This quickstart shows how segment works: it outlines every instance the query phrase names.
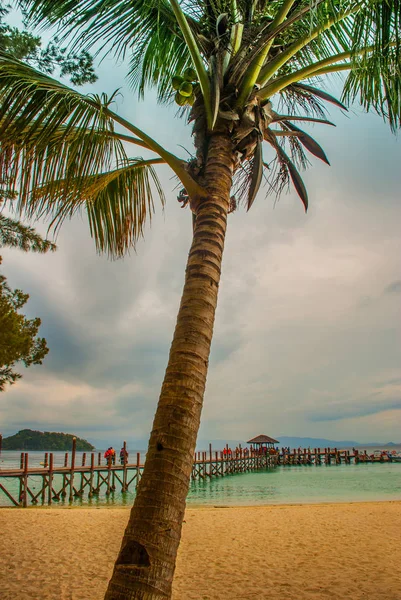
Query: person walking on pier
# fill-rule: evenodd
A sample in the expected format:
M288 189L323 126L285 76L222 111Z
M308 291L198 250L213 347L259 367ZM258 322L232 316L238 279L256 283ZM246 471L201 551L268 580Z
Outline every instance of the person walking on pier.
M116 453L113 447L109 447L104 454L104 457L107 461L108 464L109 462L114 465L115 465Z
M121 465L123 465L127 463L129 454L125 447L123 446L120 451L119 457L120 455L120 461Z

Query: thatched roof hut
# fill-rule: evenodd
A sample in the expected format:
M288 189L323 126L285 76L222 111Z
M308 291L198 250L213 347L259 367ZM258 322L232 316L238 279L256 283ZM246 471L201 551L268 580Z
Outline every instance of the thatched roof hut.
M274 445L279 443L279 441L266 435L259 435L252 439L246 443L260 446L273 447L274 449Z

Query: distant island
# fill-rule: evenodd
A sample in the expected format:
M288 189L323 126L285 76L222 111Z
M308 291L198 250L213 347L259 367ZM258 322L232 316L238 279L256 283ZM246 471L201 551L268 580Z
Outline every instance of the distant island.
M46 432L36 431L28 429L24 429L12 436L3 439L3 450L39 450L52 451L54 450L67 451L71 450L73 437L76 437L76 447L77 451L91 451L96 448L87 441L71 434L55 432Z

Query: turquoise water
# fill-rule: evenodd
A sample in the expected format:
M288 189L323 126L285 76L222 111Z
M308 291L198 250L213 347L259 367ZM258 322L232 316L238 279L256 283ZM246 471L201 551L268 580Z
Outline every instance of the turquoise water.
M260 505L273 504L339 502L385 500L401 500L401 463L363 463L358 465L302 466L280 467L274 469L234 475L200 481L191 481L187 504L216 506L235 505ZM131 505L135 495L134 491L123 493L118 489L107 497L104 486L100 495L91 499L86 497L73 500L72 505L98 506ZM40 489L40 478L30 477L30 487L34 492ZM0 489L0 506L10 506L10 502ZM7 487L11 492L17 493L17 482L7 480ZM3 469L11 463L11 456L3 452ZM53 506L68 505L68 499L58 502L53 502ZM43 453L39 454L43 461Z
M401 500L401 463L368 463L356 465L304 466L280 467L270 470L234 475L202 482L192 482L187 503L214 505L250 505L296 503L310 503L385 500Z

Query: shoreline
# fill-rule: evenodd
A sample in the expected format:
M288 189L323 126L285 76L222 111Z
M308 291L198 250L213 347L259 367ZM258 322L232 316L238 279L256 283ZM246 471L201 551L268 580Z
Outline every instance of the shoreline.
M281 505L221 506L187 506L173 587L173 600L260 600L268 598L288 600L401 600L401 572L397 560L401 543L401 500L386 501ZM0 526L2 541L0 548L0 593L2 600L102 600L128 519L129 506L98 507L67 507L38 507L17 511L9 507L0 512Z
M269 508L292 507L304 507L356 505L398 503L401 505L401 497L390 499L349 500L305 502L286 502L263 504L226 504L222 505L214 504L206 504L186 503L186 510L231 509L246 509ZM57 504L53 503L52 506L44 505L29 505L24 508L17 506L4 506L0 505L0 512L6 510L19 511L54 510L130 510L134 504L124 505L118 503L112 504L100 504L96 505L85 504L77 505Z

